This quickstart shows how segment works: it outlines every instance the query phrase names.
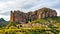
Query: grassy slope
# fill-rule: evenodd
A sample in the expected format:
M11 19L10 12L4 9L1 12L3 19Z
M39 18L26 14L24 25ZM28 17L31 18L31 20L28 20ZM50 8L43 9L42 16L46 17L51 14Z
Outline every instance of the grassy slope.
M60 16L58 17L51 17L53 18L50 17L42 19L38 19L31 22L32 23L38 23L47 25L49 27L45 28L40 27L38 28L32 28L34 27L30 28L23 28L19 27L19 28L14 26L13 24L14 27L12 27L6 28L6 27L1 29L0 32L3 34L3 33L7 34L5 33L10 34L15 34L19 32L19 33L26 34L50 34L48 33L52 34L52 33L56 34L60 33ZM11 26L11 25L10 24L10 26Z

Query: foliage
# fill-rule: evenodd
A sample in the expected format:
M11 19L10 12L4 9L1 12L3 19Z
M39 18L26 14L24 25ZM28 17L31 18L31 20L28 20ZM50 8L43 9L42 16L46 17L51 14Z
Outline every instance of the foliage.
M60 34L60 17L46 17L48 18L38 19L33 21L30 23L36 24L37 23L47 25L47 27L41 27L40 28L41 24L38 29L37 25L36 27L28 27L30 28L24 27L21 25L22 27L17 28L19 27L15 25L19 25L17 23L13 22L8 24L0 29L0 34Z
M54 16L56 17L50 17L39 19L32 21L34 23L49 23L53 22L54 23L58 23L56 22L60 23L60 17Z

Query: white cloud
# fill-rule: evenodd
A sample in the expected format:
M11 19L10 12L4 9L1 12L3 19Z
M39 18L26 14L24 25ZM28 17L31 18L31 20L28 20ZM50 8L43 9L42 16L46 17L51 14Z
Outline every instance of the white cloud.
M4 18L7 22L10 18L9 16L0 15L0 18Z
M28 12L28 11L35 10L41 8L41 7L49 7L49 8L52 8L57 10L58 15L60 15L59 13L60 13L59 11L60 11L60 8L59 7L60 7L59 5L60 3L59 0L0 0L0 15L1 17L0 18L3 17L5 20L8 20L7 14L9 15L10 13L9 13L11 10L20 10L25 12L25 11ZM59 8L58 10L57 8ZM4 18L6 16L6 18ZM6 13L8 13L6 14ZM57 4L58 4L58 5ZM5 14L5 15L4 15ZM2 15L3 15L3 16Z

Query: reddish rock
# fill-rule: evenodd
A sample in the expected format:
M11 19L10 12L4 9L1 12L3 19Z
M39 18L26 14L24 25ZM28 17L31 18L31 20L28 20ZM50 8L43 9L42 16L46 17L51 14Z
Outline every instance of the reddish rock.
M10 16L10 22L15 22L26 23L27 20L33 21L34 20L43 18L48 17L57 16L57 12L56 11L49 8L41 8L43 9L39 9L35 11L26 13L19 11L20 10L15 11L11 11Z

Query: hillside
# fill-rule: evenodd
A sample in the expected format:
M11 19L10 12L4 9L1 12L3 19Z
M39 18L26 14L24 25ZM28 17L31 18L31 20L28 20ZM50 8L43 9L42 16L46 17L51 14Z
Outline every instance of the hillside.
M4 18L0 18L0 27L1 27L5 26L9 23L3 19Z
M41 19L39 19L32 21L28 21L28 23L24 24L16 24L16 22L13 22L8 24L4 27L1 28L0 33L3 34L3 33L6 34L21 34L19 33L24 34L59 34L60 32L60 16L56 17L57 16L53 17L49 17ZM5 21L4 23L6 24ZM1 18L1 20L2 20L2 19ZM4 21L4 20L3 19L3 21Z
M7 34L21 34L19 33L24 34L59 34L60 32L60 16L56 17L49 17L41 19L39 19L32 21L28 21L28 23L24 24L16 24L16 22L14 22L7 24L7 26L1 29L0 32L2 34L2 33Z
M48 23L46 22L52 23L50 22L55 23L60 23L60 16L57 17L57 16L53 17L50 17L39 19L32 21L34 23Z

